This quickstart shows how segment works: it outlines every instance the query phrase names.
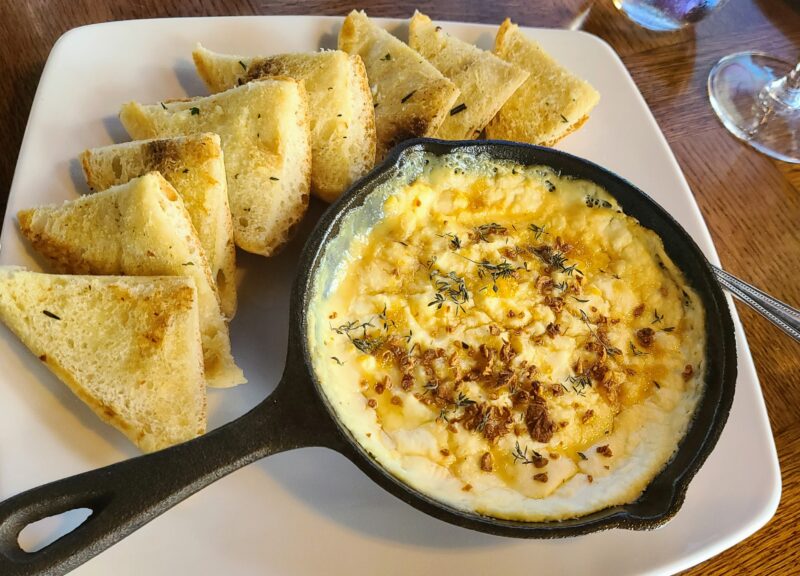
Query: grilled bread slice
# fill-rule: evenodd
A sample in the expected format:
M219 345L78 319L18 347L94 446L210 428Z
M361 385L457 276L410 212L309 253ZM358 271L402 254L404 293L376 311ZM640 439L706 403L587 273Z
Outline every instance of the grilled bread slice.
M87 150L82 153L80 158L88 184L93 191L101 191L153 171L159 171L181 196L205 252L220 299L222 309L228 320L234 317L236 306L235 251L223 155L218 134L205 133L183 137L137 141Z
M449 112L436 133L437 137L445 139L469 139L477 137L506 101L530 75L527 71L471 44L450 36L439 27L434 25L429 17L417 11L411 19L409 29L409 45L423 56L460 89L460 95L455 105Z
M122 185L55 206L49 206L20 211L18 217L20 228L36 250L48 258L59 272L80 274L151 276L191 276L196 282L206 380L210 386L225 387L245 382L244 376L232 358L227 324L222 314L207 261L188 214L177 191L156 171Z
M311 189L314 194L328 202L333 201L355 181L372 168L375 158L375 129L372 99L363 62L358 55L351 56L338 50L303 54L288 54L265 57L261 56L253 57L219 54L206 49L199 44L192 54L198 72L211 92L219 92L255 80L277 76L287 76L303 81L308 95L312 154Z
M581 126L599 100L599 93L587 82L579 78L564 68L542 49L538 43L527 37L507 18L499 28L495 43L495 52L498 56L531 72L529 78L509 99L486 128L487 137L520 141L548 146L552 145Z
M209 97L144 105L132 101L121 108L120 118L125 128L134 139L162 138L206 132L213 132L220 135L223 148L235 242L244 250L267 256L274 254L294 233L307 208L310 184L311 154L306 91L300 82L285 77L252 82Z
M55 275L32 272L16 267L0 267L0 320L62 381L105 422L117 428L143 451L152 452L193 438L204 433L206 428L206 395L194 279L186 277L132 277Z
M417 52L381 28L372 23L364 12L354 10L346 18L339 33L338 44L340 49L351 54L358 54L364 62L373 97L377 138L377 158L381 159L396 144L406 139L434 135L459 96L458 88Z

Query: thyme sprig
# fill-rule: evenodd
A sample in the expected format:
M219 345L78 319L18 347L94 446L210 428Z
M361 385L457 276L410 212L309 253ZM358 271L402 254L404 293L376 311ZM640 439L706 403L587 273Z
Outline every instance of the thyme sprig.
M490 420L491 414L489 410L484 411L480 421L476 427L477 432L483 432Z
M440 409L439 415L437 419L442 420L449 423L448 413L453 412L461 408L476 404L476 401L471 399L462 392L459 392L458 396L454 401L450 401L448 405ZM435 383L428 382L424 387L426 391L433 392L438 388L438 383L434 384Z
M439 381L427 381L423 386L426 392L434 393L438 389L439 385Z
M641 350L636 347L632 341L628 343L632 352L634 356L639 356L648 355L649 353Z
M539 226L535 224L529 224L528 229L534 233L534 239L539 240L542 235L550 235L545 229L546 225Z
M619 355L623 354L621 350L617 348L612 346L604 341L597 333L592 326L590 321L587 315L584 310L580 309L580 313L583 320L589 330L592 337L604 347L606 352L610 356Z
M523 267L515 267L506 260L496 264L492 263L485 259L479 262L466 258L478 266L478 274L479 278L483 278L489 275L492 280L492 291L498 292L497 280L504 278L509 278L514 276L517 270Z
M507 228L497 223L488 223L473 228L474 234L478 241L489 242L492 235L501 235L503 236L507 234Z
M449 239L449 245L452 250L457 250L461 248L461 241L457 235L453 233L444 233L437 236Z
M433 269L430 274L430 278L433 283L436 290L433 301L429 302L428 306L436 306L437 310L442 308L445 303L450 302L456 305L456 311L464 311L463 305L469 301L469 295L464 278L459 276L453 270L446 274L442 274L439 270Z
M385 341L385 337L374 337L368 336L367 327L374 327L371 321L364 322L359 324L357 319L343 324L333 329L337 334L346 335L355 348L366 354L371 354L381 347ZM356 333L362 329L362 333L360 337Z
M583 272L579 269L577 268L577 264L573 264L569 266L562 266L561 271L565 273L569 276L572 276L573 272L576 272L582 275L583 275Z
M387 318L387 306L385 303L382 312L378 316L381 320L383 324L383 330L388 331L389 326L395 327L397 323L393 320Z
M458 396L455 402L455 406L458 408L476 404L476 401L471 399L462 392L459 392Z
M552 249L550 246L545 245L534 248L534 252L546 265L559 270L563 269L567 259L565 255L560 251Z
M584 274L577 266L577 264L566 266L567 258L562 251L554 249L546 244L533 249L533 253L540 258L540 260L552 269L559 270L571 277L575 271L583 276Z
M583 396L585 388L592 386L591 380L588 375L584 374L580 374L575 376L570 376L566 379L571 385L573 391L577 394Z
M521 462L523 464L534 464L534 461L543 457L536 450L530 449L526 446L523 450L520 446L519 441L516 441L512 454L515 463Z

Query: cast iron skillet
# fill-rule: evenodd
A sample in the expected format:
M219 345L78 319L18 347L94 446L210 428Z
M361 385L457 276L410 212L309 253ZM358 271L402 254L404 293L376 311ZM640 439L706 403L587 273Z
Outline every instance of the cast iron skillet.
M556 150L507 142L483 141L449 142L421 139L399 145L380 166L356 184L324 214L304 248L292 292L288 349L284 374L275 392L244 416L195 440L156 453L132 459L35 488L0 503L0 574L11 576L26 574L61 574L77 567L190 495L234 470L268 455L305 446L324 446L344 454L385 490L422 511L452 524L496 535L525 538L552 538L574 536L611 528L652 529L668 521L682 505L689 482L714 447L726 421L733 400L736 371L734 330L726 301L703 254L690 237L661 207L627 181L592 163ZM353 230L341 226L344 217L363 205L375 187L395 174L398 166L420 150L442 155L454 150L516 161L524 165L546 164L568 175L596 182L617 198L623 210L660 235L670 256L700 296L706 309L706 390L692 424L677 453L637 501L566 521L529 523L496 519L456 510L410 488L383 470L358 444L338 420L313 373L308 347L306 313L312 303L314 280L325 268L341 261L341 252L325 249L341 234L353 234ZM89 508L93 512L82 525L36 553L27 553L18 546L18 534L29 523L76 508Z

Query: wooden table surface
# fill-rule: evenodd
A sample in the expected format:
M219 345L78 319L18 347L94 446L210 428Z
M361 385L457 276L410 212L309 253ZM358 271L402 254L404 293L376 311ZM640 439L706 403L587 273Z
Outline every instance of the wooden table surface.
M89 23L136 18L244 14L288 14L343 15L354 8L368 7L371 16L409 17L415 6L435 19L498 23L507 15L521 25L562 28L578 26L608 41L621 56L654 113L691 186L707 222L725 268L789 303L800 306L800 166L771 161L735 139L720 125L710 107L705 88L708 71L719 58L736 51L757 49L791 60L800 57L800 4L788 0L734 0L693 28L673 33L653 33L637 28L615 10L610 0L469 1L441 0L413 4L400 0L378 0L362 4L347 1L165 0L31 0L16 2L0 1L0 165L0 213L4 212L13 172L31 104L48 53L58 37L71 28ZM740 544L685 573L690 574L800 574L800 346L741 304L739 309L766 400L781 463L783 492L777 513L768 525Z

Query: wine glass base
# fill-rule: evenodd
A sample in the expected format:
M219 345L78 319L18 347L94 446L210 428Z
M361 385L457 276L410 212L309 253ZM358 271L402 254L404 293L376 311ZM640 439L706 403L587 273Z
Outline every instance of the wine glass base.
M724 57L712 68L708 78L709 102L724 126L737 137L766 155L786 162L800 163L800 109L773 98L768 89L772 83L786 75L794 68L792 64L760 52L744 52Z

